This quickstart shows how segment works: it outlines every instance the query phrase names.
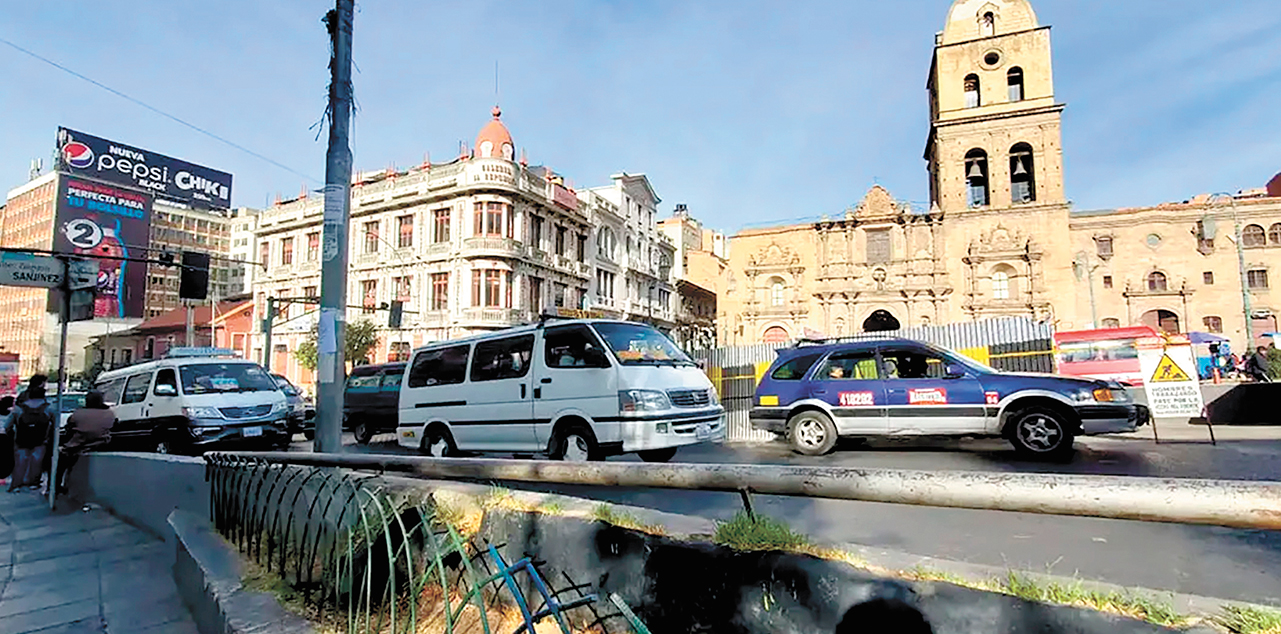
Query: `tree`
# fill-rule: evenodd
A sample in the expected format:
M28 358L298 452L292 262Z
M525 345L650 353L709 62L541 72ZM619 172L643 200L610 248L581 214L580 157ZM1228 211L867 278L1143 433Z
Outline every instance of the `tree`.
M362 319L348 324L345 329L345 342L344 351L346 360L350 362L368 362L370 353L377 346L378 338L377 326L373 322L366 319ZM298 345L293 354L302 366L312 371L316 369L318 361L317 349L318 331L314 326L305 340Z

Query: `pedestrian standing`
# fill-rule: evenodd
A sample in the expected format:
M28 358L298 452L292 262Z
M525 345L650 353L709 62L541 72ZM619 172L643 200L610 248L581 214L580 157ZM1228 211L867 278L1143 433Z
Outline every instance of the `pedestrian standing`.
M5 419L4 428L13 440L14 448L14 470L8 491L13 492L25 487L39 488L43 467L44 455L54 427L55 412L53 406L45 397L45 387L40 385L27 388L26 394L27 399L17 403L9 415Z
M81 454L106 445L110 438L110 431L117 419L110 407L106 405L103 394L98 391L89 391L85 398L85 404L70 415L66 428L62 433L65 440L61 447L56 481L59 494L67 493L65 477L78 461Z
M34 374L29 380L27 386L20 391L15 400L16 403L21 403L29 399L29 390L36 387L47 388L48 376L43 374Z
M1245 373L1257 382L1270 382L1269 372L1268 374L1269 365L1267 357L1267 349L1262 346L1258 346L1255 353L1249 357L1245 364Z
M11 436L0 427L0 484L5 484L12 473L13 467L14 449ZM15 401L13 396L0 397L0 421L8 416L12 409Z

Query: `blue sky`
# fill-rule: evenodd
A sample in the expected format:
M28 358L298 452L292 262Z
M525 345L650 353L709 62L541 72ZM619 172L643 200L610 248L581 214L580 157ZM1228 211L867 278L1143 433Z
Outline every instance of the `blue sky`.
M616 171L647 172L661 198L664 216L680 201L709 225L723 230L840 213L877 181L902 200L925 201L928 192L921 152L928 128L925 85L934 33L941 28L950 2L770 2L593 0L424 2L386 0L360 3L355 28L357 116L353 146L357 170L372 170L456 157L460 141L471 142L494 102L494 63L500 63L503 118L532 163L550 165L578 187L602 185ZM1281 18L1269 0L1210 3L1188 0L1042 0L1034 3L1042 23L1054 26L1056 97L1065 103L1064 146L1068 196L1079 209L1142 205L1262 185L1281 168ZM324 145L310 128L324 112L328 46L319 18L333 4L320 1L70 0L6 4L0 36L317 179L323 179ZM0 188L23 183L31 158L50 156L58 124L231 172L236 205L261 206L280 193L290 198L313 183L177 124L0 44Z

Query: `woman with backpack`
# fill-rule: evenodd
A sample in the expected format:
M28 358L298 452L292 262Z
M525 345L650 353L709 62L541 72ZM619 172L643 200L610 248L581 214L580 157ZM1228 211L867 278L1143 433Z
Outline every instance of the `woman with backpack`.
M45 386L35 384L26 390L26 399L17 403L4 421L5 432L14 442L14 466L9 491L13 492L25 487L39 488L43 471L44 455L54 427L55 410L45 397Z

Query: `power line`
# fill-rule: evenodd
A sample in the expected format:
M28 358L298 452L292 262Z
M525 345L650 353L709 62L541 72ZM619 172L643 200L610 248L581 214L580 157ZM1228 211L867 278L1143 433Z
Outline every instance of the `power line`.
M135 104L252 156L269 163L286 171L316 183L323 182L318 179L303 173L218 135L113 88L5 39L0 36L0 41L18 51L98 87Z

